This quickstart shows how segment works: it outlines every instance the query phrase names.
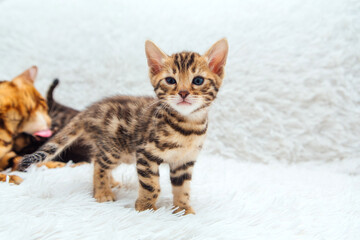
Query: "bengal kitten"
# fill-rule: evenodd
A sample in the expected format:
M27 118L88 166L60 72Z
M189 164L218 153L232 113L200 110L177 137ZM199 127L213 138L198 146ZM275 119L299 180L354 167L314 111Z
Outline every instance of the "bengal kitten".
M149 70L150 81L158 98L121 96L111 97L94 104L79 114L58 134L33 155L25 156L22 162L22 169L27 168L32 163L42 161L50 161L73 143L80 140L86 142L91 148L91 158L94 162L94 196L98 202L112 201L116 198L110 188L116 184L110 171L122 163L133 163L136 158L136 163L139 180L139 191L135 206L136 210L156 209L155 204L160 192L159 177L159 164L164 163L170 164L170 173L173 190L175 211L185 210L185 214L195 213L190 204L190 182L194 165L203 144L208 125L208 108L215 98L222 83L228 50L228 44L226 38L215 43L203 56L193 52L182 52L168 56L150 41L146 41L145 47Z
M45 100L34 86L34 82L37 75L38 68L35 65L10 81L1 81L0 84L0 170L3 170L7 168L15 161L19 158L13 150L14 140L18 135L24 132L36 136L50 137L52 133L49 129L51 122L51 120L47 112L48 108ZM4 174L0 174L0 181L5 181L6 175ZM21 179L18 178L14 183L20 183ZM9 178L12 180L13 176Z

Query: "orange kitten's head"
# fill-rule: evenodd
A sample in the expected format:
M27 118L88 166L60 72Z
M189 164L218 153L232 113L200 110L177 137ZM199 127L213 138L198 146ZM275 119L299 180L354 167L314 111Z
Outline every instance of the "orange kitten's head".
M228 50L228 44L226 39L222 39L217 42L203 55L193 52L184 52L178 53L168 56L151 41L146 41L145 46L147 59L149 67L149 73L150 79L158 98L169 105L178 112L184 115L188 115L194 113L207 109L215 98L220 87L224 76L224 67L226 62Z
M49 130L51 120L47 112L48 108L45 100L35 88L33 84L37 75L37 67L33 66L15 78L11 81L4 81L0 83L0 119L4 128L6 128L9 132L16 133L25 132L29 134L35 134L39 133L39 137L42 134L49 134L49 132L44 132Z

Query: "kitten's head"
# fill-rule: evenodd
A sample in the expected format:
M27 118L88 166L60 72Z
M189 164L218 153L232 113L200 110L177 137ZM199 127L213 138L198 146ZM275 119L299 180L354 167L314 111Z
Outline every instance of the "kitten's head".
M151 41L146 41L145 45L147 60L149 68L149 75L156 94L160 100L165 102L182 115L188 115L202 111L207 109L215 98L224 78L224 67L226 62L228 50L228 44L226 39L222 39L217 42L203 55L193 52L184 52L178 53L168 56Z
M41 136L45 134L50 135L49 129L51 122L51 120L47 112L48 108L45 100L34 86L34 82L37 75L37 67L33 66L15 78L11 81L5 81L0 84L0 119L7 128L12 131L18 133L23 132L37 136Z

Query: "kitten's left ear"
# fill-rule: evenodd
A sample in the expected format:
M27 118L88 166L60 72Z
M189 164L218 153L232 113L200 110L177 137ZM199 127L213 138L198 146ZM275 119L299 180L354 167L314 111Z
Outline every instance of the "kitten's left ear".
M27 82L33 84L34 84L38 71L38 70L37 66L32 66L32 67L28 69L21 74L12 80L16 83L21 84L21 82Z
M152 41L148 40L145 43L145 50L147 58L147 62L150 69L151 74L155 75L158 74L161 70L163 66L165 61L168 57L162 50L155 45Z
M226 63L228 52L228 43L226 39L227 38L223 38L212 45L212 46L204 55L212 72L213 72L222 78L223 78L224 74L224 73L223 69Z

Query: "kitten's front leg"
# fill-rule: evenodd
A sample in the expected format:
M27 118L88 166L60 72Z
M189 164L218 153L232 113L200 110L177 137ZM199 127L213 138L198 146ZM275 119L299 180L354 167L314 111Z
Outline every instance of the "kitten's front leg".
M173 199L173 203L174 207L179 207L173 212L176 213L185 210L185 214L195 214L195 212L190 205L190 183L192 176L192 172L195 161L190 161L182 165L178 165L170 164L170 177L172 185Z
M159 166L162 161L161 159L144 150L137 151L137 164L136 164L139 181L139 188L138 197L135 204L135 209L138 211L143 211L148 209L152 209L156 210L156 202L158 197L160 193L159 174Z

